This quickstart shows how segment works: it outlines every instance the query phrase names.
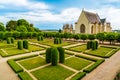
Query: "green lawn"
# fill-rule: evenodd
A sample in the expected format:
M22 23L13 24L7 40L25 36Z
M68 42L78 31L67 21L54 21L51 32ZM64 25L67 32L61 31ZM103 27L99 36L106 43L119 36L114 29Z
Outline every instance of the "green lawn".
M66 78L73 74L74 72L71 71L60 66L48 66L46 67L32 72L32 74L39 80L65 80L65 78Z
M99 48L95 50L91 50L88 52L86 53L89 54L100 56L104 56L110 52L112 49L113 51L113 48L105 47L99 47Z
M51 46L56 46L54 47L61 46L65 46L71 44L72 44L72 42L62 41L62 44L54 44L54 40L52 39L45 39L42 41L37 41L37 39L30 39L27 41L38 43Z
M46 64L45 60L42 58L38 56L38 57L29 58L21 61L19 63L24 67L29 70L34 68L39 67L45 64Z
M92 61L81 58L75 57L70 57L72 58L66 59L64 64L67 66L68 66L77 70L80 70L85 67L92 63Z
M81 45L77 46L69 48L67 49L79 52L83 52L83 51L87 50L87 49L86 45Z
M8 53L6 54L0 50L0 53L3 55L7 55L5 56L10 55L12 55L21 54L33 51L43 50L44 48L38 46L32 45L29 44L29 49L28 50L26 49L21 50L17 49L18 48L14 46L10 46L2 49L4 50Z
M25 53L30 51L22 50L20 50L15 47L9 47L11 48L7 48L3 49L8 53L8 55L20 54Z
M30 45L29 43L29 51L34 51L43 50L45 48L37 46L33 45Z
M0 49L3 48L15 47L14 46L14 44L6 44L8 43L4 41L0 41Z

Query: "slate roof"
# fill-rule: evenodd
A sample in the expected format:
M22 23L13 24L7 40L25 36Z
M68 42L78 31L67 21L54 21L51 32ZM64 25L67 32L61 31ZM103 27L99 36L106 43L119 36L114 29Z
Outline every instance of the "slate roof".
M99 18L98 14L85 11L84 12L89 22L94 23L101 23L100 16Z

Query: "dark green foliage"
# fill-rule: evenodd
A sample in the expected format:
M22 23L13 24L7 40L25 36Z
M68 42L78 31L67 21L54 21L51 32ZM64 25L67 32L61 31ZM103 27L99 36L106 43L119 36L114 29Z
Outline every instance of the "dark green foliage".
M7 38L7 44L11 44L11 38Z
M88 41L87 44L87 49L92 49L93 50L98 49L98 41Z
M18 49L22 50L23 48L23 41L18 41Z
M37 39L39 41L43 41L43 36L38 36Z
M29 45L27 40L24 40L23 43L23 48L28 49L29 48L28 44Z
M79 73L72 77L70 80L81 80L86 74L86 72L79 72Z
M7 22L6 26L6 30L11 31L15 30L17 26L17 21L13 20L9 20L11 21Z
M15 43L15 39L13 38L11 38L11 43L15 44L13 43Z
M88 35L88 39L91 40L93 40L97 37L93 34L89 34L91 35Z
M64 48L60 47L58 47L59 55L59 61L60 63L64 63L65 59L65 52Z
M46 63L50 63L51 61L51 49L53 48L47 48L45 55L46 53Z
M86 34L81 34L81 36L80 36L83 41L87 39L88 38Z
M5 30L4 24L1 22L0 23L0 31L4 32Z
M13 32L13 36L15 39L19 38L20 34L19 32Z
M58 55L59 53L57 48L55 47L54 46L51 50L51 56L52 58L51 62L52 60L52 65L55 66L58 64L58 57L59 59Z
M100 42L101 40L103 44L104 41L106 36L105 33L98 33L96 36L96 37Z
M33 80L31 76L26 72L21 72L19 73L18 74L19 78L22 80Z
M101 59L99 60L89 67L86 69L82 71L86 72L90 72L98 66L106 60L103 59Z
M111 43L109 44L114 44L114 40L116 39L116 34L112 32L108 33L107 32L106 39L107 40Z
M16 73L21 72L24 70L12 59L10 60L7 61L7 62L10 66Z
M62 42L61 38L54 38L54 44L61 44Z

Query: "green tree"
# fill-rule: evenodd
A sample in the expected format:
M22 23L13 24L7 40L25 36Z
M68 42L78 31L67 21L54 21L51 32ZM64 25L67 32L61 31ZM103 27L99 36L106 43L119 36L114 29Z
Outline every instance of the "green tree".
M13 20L9 20L11 21L7 22L6 26L6 30L10 31L15 30L16 30L17 25L17 21Z
M19 19L17 22L17 26L25 26L26 28L30 26L29 23L30 22L28 22L24 19Z
M45 53L46 55L46 63L50 63L51 61L51 49L53 48L47 48Z
M59 61L60 63L64 63L65 59L65 52L64 48L60 47L58 47L59 55Z
M88 36L87 38L87 34L81 34L81 38L83 41L87 40Z
M4 24L0 22L0 31L5 31L5 29Z
M18 25L16 30L20 32L28 32L27 28L23 25L19 26Z
M55 47L54 46L51 50L52 61L52 65L55 66L58 64L58 57L59 59L58 55L59 53L57 48Z
M112 32L108 33L107 32L106 39L107 40L111 43L109 44L114 44L114 40L116 39L116 34Z
M105 33L98 33L96 36L96 37L100 42L101 44L101 40L103 44L106 37Z
M89 34L91 35L88 35L88 39L91 40L93 40L97 37L93 34Z

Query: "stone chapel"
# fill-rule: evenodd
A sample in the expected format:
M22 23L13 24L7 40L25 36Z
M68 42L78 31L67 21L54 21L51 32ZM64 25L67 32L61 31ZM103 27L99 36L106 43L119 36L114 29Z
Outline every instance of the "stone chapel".
M102 32L111 32L112 30L111 26L109 22L106 22L106 18L100 19L99 15L95 13L90 12L82 10L81 14L78 20L75 24L75 31L76 35L77 33L81 33L85 34L83 33L88 34L96 34Z

